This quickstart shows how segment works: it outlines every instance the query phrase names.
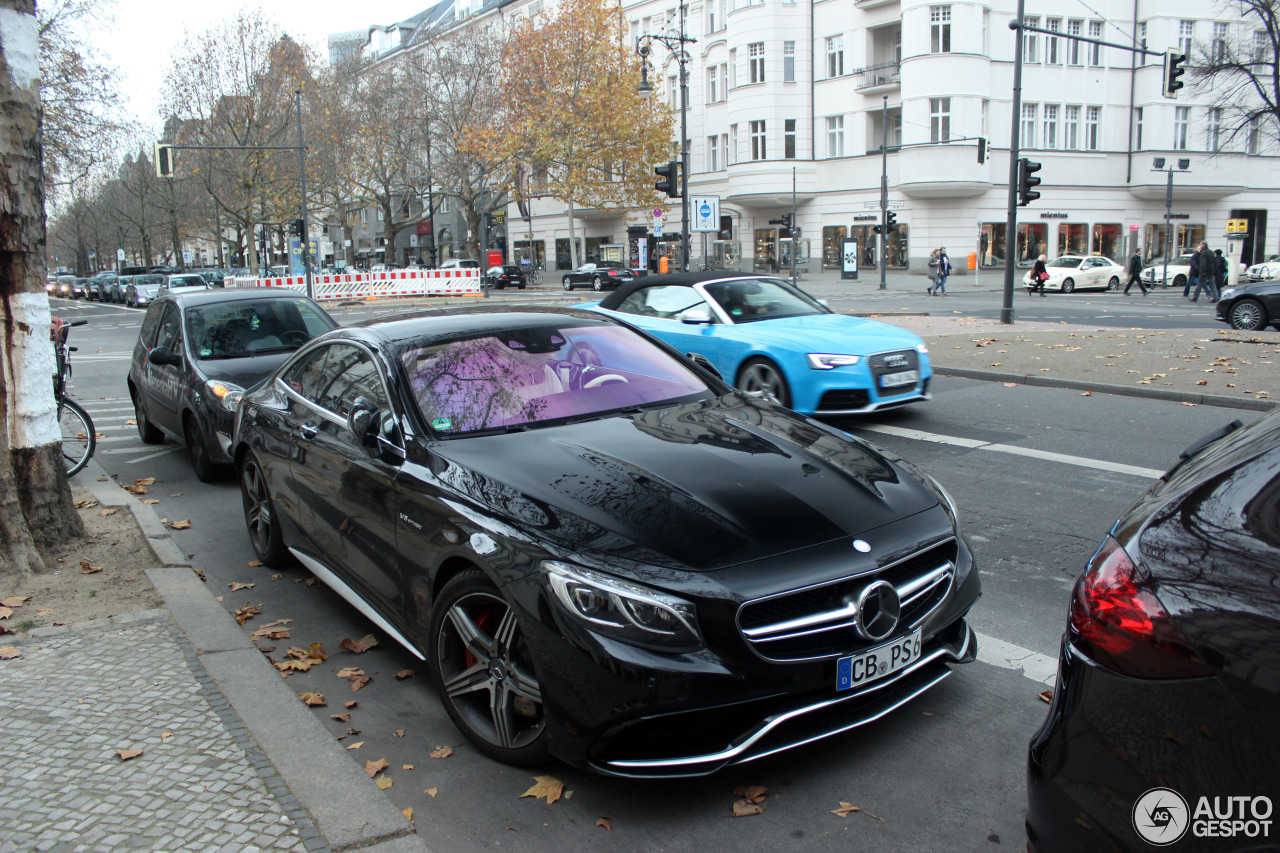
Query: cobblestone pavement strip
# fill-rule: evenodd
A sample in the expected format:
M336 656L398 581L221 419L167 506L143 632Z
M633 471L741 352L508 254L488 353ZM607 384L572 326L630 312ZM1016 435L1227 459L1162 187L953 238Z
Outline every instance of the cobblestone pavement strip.
M162 610L116 620L104 620L13 642L23 656L0 667L0 853L139 849L175 851L325 851L309 819L298 808L287 814L279 798L288 792L225 706L189 645ZM139 756L122 761L116 750L142 750Z

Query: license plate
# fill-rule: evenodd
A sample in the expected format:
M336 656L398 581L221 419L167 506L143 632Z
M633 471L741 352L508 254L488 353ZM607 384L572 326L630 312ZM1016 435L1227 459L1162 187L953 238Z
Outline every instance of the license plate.
M894 387L916 383L919 379L919 373L916 369L883 375L880 378L881 387Z
M912 664L921 656L921 630L917 630L911 634L861 654L840 658L837 662L837 691L851 690L878 679L886 677Z

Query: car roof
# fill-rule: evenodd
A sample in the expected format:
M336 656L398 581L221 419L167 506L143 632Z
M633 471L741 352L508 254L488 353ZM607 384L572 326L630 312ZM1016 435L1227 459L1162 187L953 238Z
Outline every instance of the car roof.
M612 310L630 295L640 289L657 285L692 287L696 284L719 281L772 279L787 284L775 275L766 275L720 270L679 273L635 278L630 282L622 284L600 302L600 307Z
M594 312L571 308L529 306L516 310L501 306L428 310L363 321L334 330L326 334L326 338L344 338L368 342L399 344L411 340L445 340L482 333L544 325L556 325L568 320L575 325L620 326L610 318Z
M173 301L185 308L201 305L239 301L274 299L291 299L308 300L305 294L282 288L255 288L251 289L202 289L191 292L175 293L171 291L162 297L162 301Z

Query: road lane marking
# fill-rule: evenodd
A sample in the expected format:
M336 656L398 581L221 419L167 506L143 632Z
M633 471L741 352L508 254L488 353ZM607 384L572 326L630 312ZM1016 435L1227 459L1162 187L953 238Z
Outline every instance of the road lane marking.
M1030 680L1051 687L1055 685L1058 663L1056 659L975 631L978 641L977 660L1001 668L1019 671Z
M1146 479L1157 479L1164 475L1164 470L1143 467L1005 444L1000 444L954 436L945 435L882 424L863 424L854 429L885 434L920 441L925 441L971 449L991 451L1023 456L1064 464L1129 475Z

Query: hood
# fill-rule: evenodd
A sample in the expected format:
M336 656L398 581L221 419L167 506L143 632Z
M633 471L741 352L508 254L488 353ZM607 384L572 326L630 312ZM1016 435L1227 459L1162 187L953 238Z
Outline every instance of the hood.
M823 352L861 354L886 350L914 348L924 343L922 339L910 331L875 320L838 314L817 314L794 317L786 317L738 324L728 328L739 330L753 342L762 345L774 343L790 347L802 339L812 352Z
M732 394L717 400L494 436L449 440L433 445L441 481L522 528L537 530L567 552L586 551L693 571L709 571L777 555L866 531L932 507L938 502L925 486L862 442L814 426L791 411Z
M239 358L215 359L196 359L197 371L206 378L232 383L246 389L251 387L272 373L294 354L294 349L286 352L272 353Z

